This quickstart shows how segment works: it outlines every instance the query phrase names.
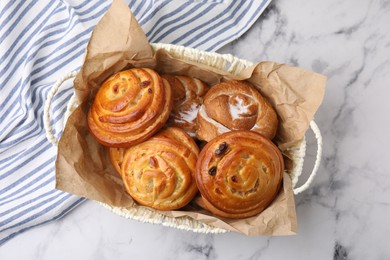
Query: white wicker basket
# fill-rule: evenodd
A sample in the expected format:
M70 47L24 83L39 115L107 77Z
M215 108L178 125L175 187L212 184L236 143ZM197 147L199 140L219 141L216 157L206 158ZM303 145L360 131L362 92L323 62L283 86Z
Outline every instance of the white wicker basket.
M163 225L164 226L204 233L224 233L229 231L227 230L214 227L197 221L191 218L187 217L174 218L163 215L158 212L142 206L137 206L130 208L126 208L112 207L105 204L101 204L113 212L126 218L138 220L144 222ZM163 48L169 52L172 56L190 61L194 61L236 74L253 64L251 62L237 58L229 54L220 54L201 51L186 47L167 44L151 44L155 50ZM312 172L306 182L301 187L296 187L298 179L302 172L303 165L306 149L306 143L305 139L297 146L289 150L292 156L293 162L292 170L288 172L292 179L292 183L294 190L294 194L299 194L308 188L316 175L320 162L322 151L322 139L319 128L313 120L310 126L315 135L317 142L317 151L316 160ZM49 92L45 103L44 112L44 125L47 138L53 145L57 146L59 140L54 136L52 127L50 124L50 108L53 97L59 89L63 82L76 76L77 72L71 72L66 75L57 81ZM66 121L71 112L77 107L74 96L68 102L64 120Z

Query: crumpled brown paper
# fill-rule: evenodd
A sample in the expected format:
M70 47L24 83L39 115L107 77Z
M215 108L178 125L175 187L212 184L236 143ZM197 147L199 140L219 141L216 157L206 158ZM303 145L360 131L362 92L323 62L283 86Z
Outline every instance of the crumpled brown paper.
M84 63L75 80L75 92L80 105L69 118L58 146L58 153L56 161L56 188L77 195L119 207L132 207L134 203L130 196L126 193L121 180L113 168L108 157L107 149L96 142L88 130L86 116L95 94L103 81L115 72L132 67L150 67L161 73L169 73L197 77L211 85L227 79L244 79L252 83L272 104L278 113L280 122L276 141L282 151L300 142L309 126L310 122L323 99L326 81L324 76L298 68L271 62L261 62L235 76L205 65L174 58L165 50L153 51L145 35L127 6L120 1L114 0L112 6L97 25L92 34L87 50ZM220 219L201 209L189 206L179 211L159 212L172 217L188 216L204 223L249 235L290 235L296 233L296 217L294 199L290 177L285 173L282 189L269 207L257 216L240 220Z

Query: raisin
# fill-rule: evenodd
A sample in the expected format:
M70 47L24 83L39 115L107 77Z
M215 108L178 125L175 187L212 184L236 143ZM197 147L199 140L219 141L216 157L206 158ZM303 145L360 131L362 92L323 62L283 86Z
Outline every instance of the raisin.
M232 176L231 179L233 182L238 182L237 176Z
M139 86L143 88L148 86L152 83L149 81L142 81L144 82L140 82L139 85Z
M150 93L152 93L152 89L150 87L148 90L148 93L152 94Z
M115 84L113 87L114 94L115 93L117 93L119 88L119 84Z
M150 165L154 168L157 168L158 167L158 163L157 159L153 156L151 157L150 158L150 162L149 160Z
M224 142L220 144L217 150L215 150L215 155L218 156L223 155L227 150L228 146L226 142Z
M214 176L216 174L217 168L214 166L210 168L208 172L211 176Z
M219 188L216 188L215 191L216 193L222 195L223 194Z

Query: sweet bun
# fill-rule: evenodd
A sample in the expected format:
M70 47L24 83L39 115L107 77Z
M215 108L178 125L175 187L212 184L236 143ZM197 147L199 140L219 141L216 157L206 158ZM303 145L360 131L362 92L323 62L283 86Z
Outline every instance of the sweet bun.
M153 70L146 68L134 68L116 73L106 80L98 91L88 113L88 124L90 131L97 141L106 146L115 147L128 147L145 141L163 127L169 116L172 106L172 96L171 89L168 82L164 80Z
M283 158L280 151L270 140L255 132L249 131L232 131L221 135L210 141L202 150L199 156L197 164L196 181L203 200L203 204L209 211L218 216L226 218L244 218L256 215L263 211L273 200L277 194L281 184L284 169Z
M162 75L169 83L171 87L173 95L174 104L168 121L168 125L178 127L186 131L191 137L195 137L195 132L197 128L197 124L196 119L198 111L203 102L203 96L205 95L209 88L205 83L198 79L190 77L184 76Z
M193 199L197 192L197 188L195 178L196 163L199 152L198 148L192 138L181 129L171 127L163 130L148 140L144 142L127 149L125 153L121 169L122 177L126 189L133 199L142 205L150 207L159 210L172 210L181 208L187 204Z
M198 128L195 135L202 140L208 141L223 133L233 130L249 130L257 132L270 139L275 136L278 124L277 114L268 101L250 84L242 81L227 81L216 85L211 88L204 97L203 104L199 110L197 119L198 123Z

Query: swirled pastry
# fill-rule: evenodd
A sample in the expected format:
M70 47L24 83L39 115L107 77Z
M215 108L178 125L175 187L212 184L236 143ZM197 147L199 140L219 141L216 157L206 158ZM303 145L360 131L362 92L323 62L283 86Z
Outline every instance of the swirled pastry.
M234 130L249 130L257 132L270 139L275 136L278 124L277 114L267 100L251 85L242 81L226 81L212 87L207 93L204 98L204 102L199 110L197 119L198 121L198 128L195 135L202 140L209 141L220 134Z
M145 68L134 68L124 71L118 72L106 80L98 91L88 113L88 123L90 131L97 141L104 145L114 147L128 147L141 142L147 139L157 132L165 123L168 119L172 105L172 96L170 87L168 82L160 77L155 71Z
M148 206L160 210L172 210L181 208L190 202L197 193L197 188L195 178L196 163L199 151L194 141L181 129L172 127L163 130L148 140L142 143L127 149L124 158L121 169L123 182L127 191L135 201L142 205Z
M197 128L196 118L198 113L198 111L203 102L203 97L209 89L207 85L198 79L185 76L162 75L169 83L171 87L173 95L174 104L168 122L169 125L178 127L186 131L190 136L195 137L195 132Z
M199 156L197 166L196 181L205 206L214 214L222 217L231 218L243 218L252 216L257 214L264 210L272 201L276 195L281 184L284 168L283 158L278 148L269 140L256 132L248 131L232 131L221 135L210 141L202 150Z

